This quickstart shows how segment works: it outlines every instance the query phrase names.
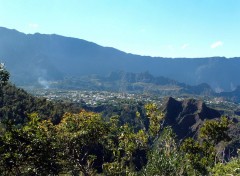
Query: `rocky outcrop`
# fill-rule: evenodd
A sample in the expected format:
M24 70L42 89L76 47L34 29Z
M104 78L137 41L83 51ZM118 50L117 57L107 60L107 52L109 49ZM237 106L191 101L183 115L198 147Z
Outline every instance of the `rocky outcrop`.
M179 139L183 139L187 137L193 137L197 134L199 129L203 123L206 119L211 119L218 118L221 116L219 112L206 106L204 102L200 100L191 99L187 99L182 101L178 101L171 97L166 100L165 107L163 111L165 114L165 120L164 125L166 126L168 125L172 127L174 131L177 135Z

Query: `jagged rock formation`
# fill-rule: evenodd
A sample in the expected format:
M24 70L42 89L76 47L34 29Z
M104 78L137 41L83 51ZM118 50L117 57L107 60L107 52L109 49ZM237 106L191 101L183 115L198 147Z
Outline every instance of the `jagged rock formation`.
M183 139L187 137L191 137L196 135L197 134L199 129L203 123L206 119L211 119L218 118L221 116L219 112L206 106L204 102L199 100L191 99L187 99L182 101L178 101L171 97L169 97L166 102L164 110L163 110L165 114L165 120L164 125L171 125L174 131L177 135L179 139Z

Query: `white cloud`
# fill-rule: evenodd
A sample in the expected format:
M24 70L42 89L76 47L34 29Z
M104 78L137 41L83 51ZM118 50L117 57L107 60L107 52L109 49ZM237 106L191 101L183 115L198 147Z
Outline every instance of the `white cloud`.
M190 45L186 43L187 44L183 44L181 47L181 49L185 49Z
M28 27L32 29L36 29L39 28L39 24L35 23L31 23L27 25L29 26Z
M223 42L221 41L217 41L210 46L213 50L214 49L223 45Z

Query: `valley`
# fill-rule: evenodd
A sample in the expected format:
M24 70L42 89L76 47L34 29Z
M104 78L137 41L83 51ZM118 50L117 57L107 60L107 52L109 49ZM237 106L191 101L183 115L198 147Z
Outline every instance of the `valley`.
M240 40L240 0L207 0L195 1L165 0L156 1L142 0L123 0L119 1L99 0L84 1L50 0L35 1L27 0L9 0L0 2L0 176L240 176L240 56L238 44Z
M41 97L45 98L50 101L64 101L82 104L86 104L88 106L117 105L121 102L127 101L132 102L152 103L156 103L161 107L163 103L167 96L145 93L131 93L100 91L73 90L59 89L41 89L25 88L29 93L37 97ZM222 98L210 96L188 95L186 94L184 95L173 96L176 100L181 101L185 100L190 98L200 100L206 103L206 105L210 107L218 110L223 115L227 115L236 118L240 120L240 103L236 103L231 101L227 101Z
M116 49L102 46L79 39L56 35L36 34L26 34L0 27L0 55L6 65L0 64L0 155L0 171L7 175L16 174L35 175L39 174L90 175L154 175L155 171L164 175L180 173L180 175L210 175L222 169L232 164L231 173L237 172L235 164L239 162L240 132L240 83L238 77L239 70L237 66L240 62L239 58L212 57L208 58L167 58L142 56L125 53ZM221 73L222 68L228 71Z

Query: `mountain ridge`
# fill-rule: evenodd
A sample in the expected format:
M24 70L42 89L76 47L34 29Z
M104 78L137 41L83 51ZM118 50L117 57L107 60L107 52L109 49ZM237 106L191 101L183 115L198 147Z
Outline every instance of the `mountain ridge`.
M112 72L107 76L91 75L78 78L67 78L62 81L51 83L47 85L42 84L43 89L47 87L52 88L72 90L78 89L82 90L105 91L121 92L136 93L147 93L160 95L165 96L170 96L184 94L189 94L198 95L209 96L214 94L214 92L208 84L200 84L195 86L191 86L162 76L155 77L148 72L140 73L135 73L119 71L115 71L117 72Z
M143 56L127 53L111 47L103 47L95 43L71 37L65 37L54 34L25 34L14 30L10 30L6 28L0 28L0 55L1 61L6 63L8 69L12 75L12 81L18 85L25 85L31 83L38 82L38 80L44 80L49 81L62 80L66 77L76 76L76 77L93 74L106 75L113 71L119 70L136 73L148 71L155 76L162 76L192 85L206 83L219 92L224 90L228 91L233 90L240 84L240 80L236 76L240 74L238 67L240 64L240 58L238 57L228 59L224 57L190 58L170 58Z
M196 133L198 133L200 128L204 122L206 120L215 119L213 118L218 118L221 116L219 112L211 108L207 107L205 103L202 101L194 99L186 99L182 101L178 101L171 97L169 97L166 101L164 106L165 106L164 110L163 111L165 114L165 126L170 125L178 136L181 139L189 137L197 136Z

